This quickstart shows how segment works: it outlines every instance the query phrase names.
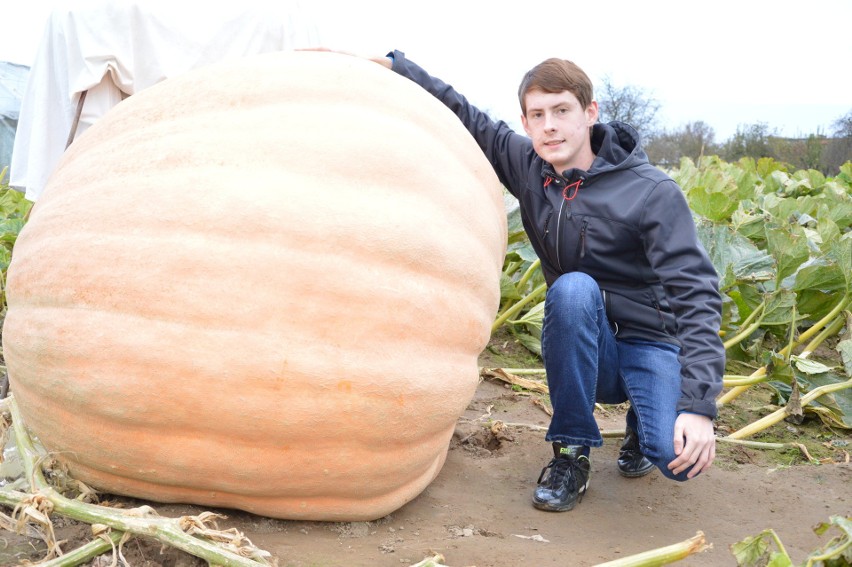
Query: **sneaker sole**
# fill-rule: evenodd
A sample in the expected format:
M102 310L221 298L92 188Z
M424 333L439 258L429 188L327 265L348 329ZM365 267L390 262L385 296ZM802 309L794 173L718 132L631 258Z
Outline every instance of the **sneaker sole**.
M621 476L627 478L639 478L645 476L653 471L655 467L652 465L646 469L642 469L637 471L624 471L619 468L618 471Z
M537 509L544 511L555 512L564 512L572 510L576 505L580 499L580 495L584 495L589 485L589 481L578 491L578 498L568 504L561 506L557 506L551 505L545 502L540 502L533 498L533 506Z

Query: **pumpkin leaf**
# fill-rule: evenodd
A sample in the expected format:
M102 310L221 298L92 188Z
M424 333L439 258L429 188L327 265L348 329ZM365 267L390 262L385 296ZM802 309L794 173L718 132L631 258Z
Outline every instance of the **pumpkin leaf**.
M543 324L544 306L544 301L538 303L531 308L520 318L510 322L514 324L521 324L525 326L531 335L539 339L541 338Z
M852 388L848 388L825 394L813 400L801 409L806 413L817 416L826 426L844 429L852 429ZM817 363L796 357L791 357L794 377L801 396L818 387L845 382L846 378L837 375L833 369ZM774 380L767 384L774 390L780 404L788 404L793 394L792 381L783 380Z
M846 233L839 240L832 244L829 251L829 255L833 258L842 274L845 276L846 284L846 290L847 294L852 294L852 235Z
M762 322L763 325L789 325L793 316L793 311L796 304L796 296L792 291L783 289L769 295L763 317Z
M770 227L766 229L768 251L776 260L777 265L776 282L780 283L786 278L794 273L810 256L806 237L802 229L797 225L790 225L790 230Z
M526 348L533 353L537 355L541 356L542 353L541 348L541 343L540 339L527 333L522 332L518 332L515 336L520 343Z
M504 273L501 273L500 284L501 300L516 300L521 299L521 295L517 291L516 286L514 281Z
M828 425L852 430L852 387L830 393L825 394L810 403L807 409L811 407L821 420ZM832 372L827 372L818 374L805 376L796 373L801 382L805 383L808 391L820 386L845 382L845 379Z
M507 249L507 253L512 254L516 254L518 258L528 263L534 262L538 257L536 253L528 239L522 239L514 242L510 242Z
M697 233L714 266L721 277L720 285L721 289L727 289L741 283L752 283L771 280L775 277L774 264L774 259L767 253L758 249L750 240L734 232L730 227L723 225L711 225L707 223L697 226Z
M524 230L519 203L516 198L507 192L504 192L504 206L507 216L508 234L511 239L514 235L523 234Z
M820 258L809 263L801 268L795 275L795 282L792 287L795 290L801 290L816 289L822 291L829 291L845 289L846 283L846 276L838 264L827 258Z
M839 342L836 349L840 354L845 368L845 373L847 377L852 377L852 340L846 339Z
M831 372L836 368L832 367L829 367L822 363L812 360L813 359L799 357L794 355L795 356L791 356L791 360L798 371L807 374L819 374Z
M831 516L828 522L822 522L813 528L816 535L824 535L830 528L835 527L840 531L840 535L836 536L819 549L810 553L807 559L809 565L811 560L815 560L814 565L824 565L828 567L838 567L852 565L852 521L852 517Z
M780 541L773 530L768 529L753 537L748 537L730 547L739 567L792 567L792 563L789 557L782 551L770 551L770 543Z
M767 556L769 547L762 534L755 536L750 536L732 545L731 550L737 562L737 566L744 567L756 565Z

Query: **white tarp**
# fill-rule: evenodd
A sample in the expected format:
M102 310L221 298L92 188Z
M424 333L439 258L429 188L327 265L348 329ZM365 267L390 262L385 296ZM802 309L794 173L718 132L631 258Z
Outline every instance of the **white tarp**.
M165 79L213 62L267 52L318 45L320 40L316 25L300 7L298 0L280 0L275 2L248 0L227 4L178 0L91 0L61 3L49 16L22 100L10 170L10 185L24 191L27 199L36 201L66 147L81 94L87 92L77 131L77 137L123 98Z

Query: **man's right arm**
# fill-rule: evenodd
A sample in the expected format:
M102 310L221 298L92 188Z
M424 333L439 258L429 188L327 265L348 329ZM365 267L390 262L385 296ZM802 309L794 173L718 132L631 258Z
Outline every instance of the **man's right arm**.
M376 62L413 81L438 99L456 115L474 138L489 161L503 184L516 196L519 188L523 186L530 156L533 151L532 145L528 138L517 133L503 121L494 121L485 113L470 103L466 98L445 82L428 74L425 70L406 58L403 52L394 51L383 58L371 58Z

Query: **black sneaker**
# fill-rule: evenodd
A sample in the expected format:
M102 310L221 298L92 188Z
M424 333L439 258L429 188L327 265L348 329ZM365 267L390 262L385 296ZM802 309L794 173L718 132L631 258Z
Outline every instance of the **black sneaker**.
M618 471L622 476L630 478L636 478L641 477L649 473L654 469L654 465L641 453L638 436L632 428L627 427L625 436L617 462Z
M548 511L569 511L580 501L588 486L590 473L590 462L585 448L577 446L566 446L559 443L553 443L554 457L542 471L538 481L538 485L534 493L533 504L535 508ZM547 478L544 478L547 471Z

